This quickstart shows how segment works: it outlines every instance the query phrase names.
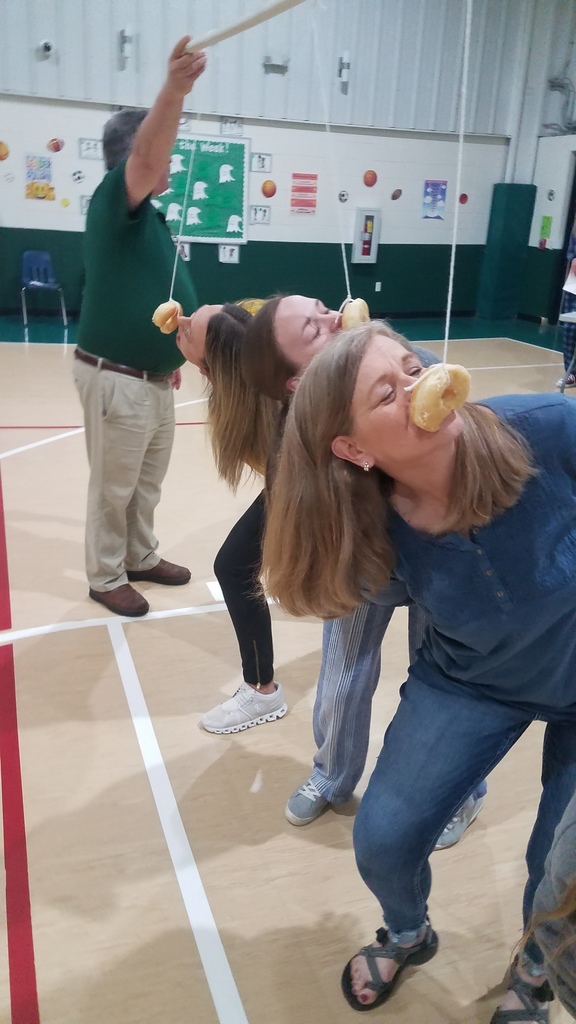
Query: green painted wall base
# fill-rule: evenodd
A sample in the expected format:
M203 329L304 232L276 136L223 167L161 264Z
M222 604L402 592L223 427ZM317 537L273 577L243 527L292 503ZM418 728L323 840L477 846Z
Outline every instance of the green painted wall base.
M301 293L320 297L329 307L338 308L346 293L340 245L325 243L251 242L241 248L239 265L219 264L216 244L192 245L190 267L201 302L215 303L250 296L268 296L277 292ZM373 315L415 315L442 313L446 310L450 254L449 245L383 245L379 247L377 264L349 265L352 296L366 299ZM82 233L0 228L0 314L20 309L20 272L22 253L27 249L46 249L52 253L56 275L63 288L67 307L73 315L79 311L83 284ZM484 246L462 245L457 252L452 310L463 313L475 311L478 285L484 250ZM57 309L57 299L52 296L41 297L29 294L29 311ZM381 282L381 292L375 290L375 282Z
M531 246L528 251L525 263L518 310L520 316L527 316L540 320L547 319L551 324L556 322L560 306L562 285L565 279L566 269L566 260L562 250L539 249Z

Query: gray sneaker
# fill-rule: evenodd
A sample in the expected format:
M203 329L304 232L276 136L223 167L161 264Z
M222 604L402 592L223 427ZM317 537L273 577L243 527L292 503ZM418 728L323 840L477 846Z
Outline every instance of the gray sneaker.
M276 692L268 695L263 694L245 682L243 682L232 698L218 705L202 717L201 724L207 731L217 734L230 734L239 732L260 724L273 721L284 716L287 710L280 684L276 684Z
M459 841L466 830L476 818L482 808L484 801L484 797L478 797L470 796L461 807L448 824L440 836L435 847L436 850L443 850L451 847Z
M308 779L303 785L294 791L287 803L285 809L285 816L290 823L296 826L302 826L310 823L326 810L330 802L321 794L312 780Z

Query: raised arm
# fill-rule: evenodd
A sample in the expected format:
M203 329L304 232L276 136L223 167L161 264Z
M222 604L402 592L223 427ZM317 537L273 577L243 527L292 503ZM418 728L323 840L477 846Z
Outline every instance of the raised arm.
M167 79L137 132L126 165L125 177L129 208L134 209L149 195L164 190L160 187L167 174L171 151L176 137L184 98L191 90L194 83L206 67L206 55L202 52L186 53L186 47L190 40L190 36L185 36L176 45L169 58Z

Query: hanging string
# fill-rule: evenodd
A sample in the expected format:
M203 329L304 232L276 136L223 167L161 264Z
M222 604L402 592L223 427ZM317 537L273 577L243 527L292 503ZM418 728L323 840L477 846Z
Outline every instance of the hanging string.
M172 300L179 255L179 249L183 235L183 230L191 179L195 155L197 146L190 151L190 159L186 183L179 231L176 237L175 248L175 256L170 289L169 300ZM197 121L199 122L201 118L201 114L197 114Z
M466 10L465 31L460 98L459 138L458 143L455 194L455 207L449 276L443 357L443 363L447 362L448 341L453 295L453 288L456 254L456 243L458 231L462 170L464 147L464 134L466 110L472 19L473 0L466 0Z
M330 128L329 111L326 87L321 62L321 52L317 25L313 7L311 16L316 63L323 109L325 127L327 135L330 168L332 177L332 183L335 197L338 190L338 182L336 174L337 163L333 145L333 139ZM351 292L349 274L344 239L344 231L340 207L338 203L337 208L340 242L340 246L346 286L347 296L342 306L351 298Z

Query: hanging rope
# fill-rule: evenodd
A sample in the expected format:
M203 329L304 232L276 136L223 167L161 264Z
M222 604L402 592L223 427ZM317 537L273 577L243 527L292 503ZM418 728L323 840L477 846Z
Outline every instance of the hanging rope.
M179 255L179 249L183 235L184 222L186 215L186 209L196 149L196 147L190 151L190 161L188 171L179 230L175 244L175 256L170 289L169 300L172 300ZM201 115L197 114L197 119L199 123Z
M329 111L325 79L322 69L321 60L321 54L317 24L313 8L311 16L316 63L323 109L324 121L327 135L329 154L329 159L333 190L336 197L338 190L338 182L336 174L337 163L333 145L333 139L330 128ZM340 246L343 266L346 288L346 298L342 304L341 309L351 297L350 281L344 239L344 230L341 211L338 203L337 209L340 240Z
M453 294L453 288L456 254L456 243L458 231L462 171L464 147L464 137L467 95L472 19L473 0L466 0L466 15L460 98L459 137L458 142L455 194L455 208L450 263L443 356L443 362L447 363L448 342Z

